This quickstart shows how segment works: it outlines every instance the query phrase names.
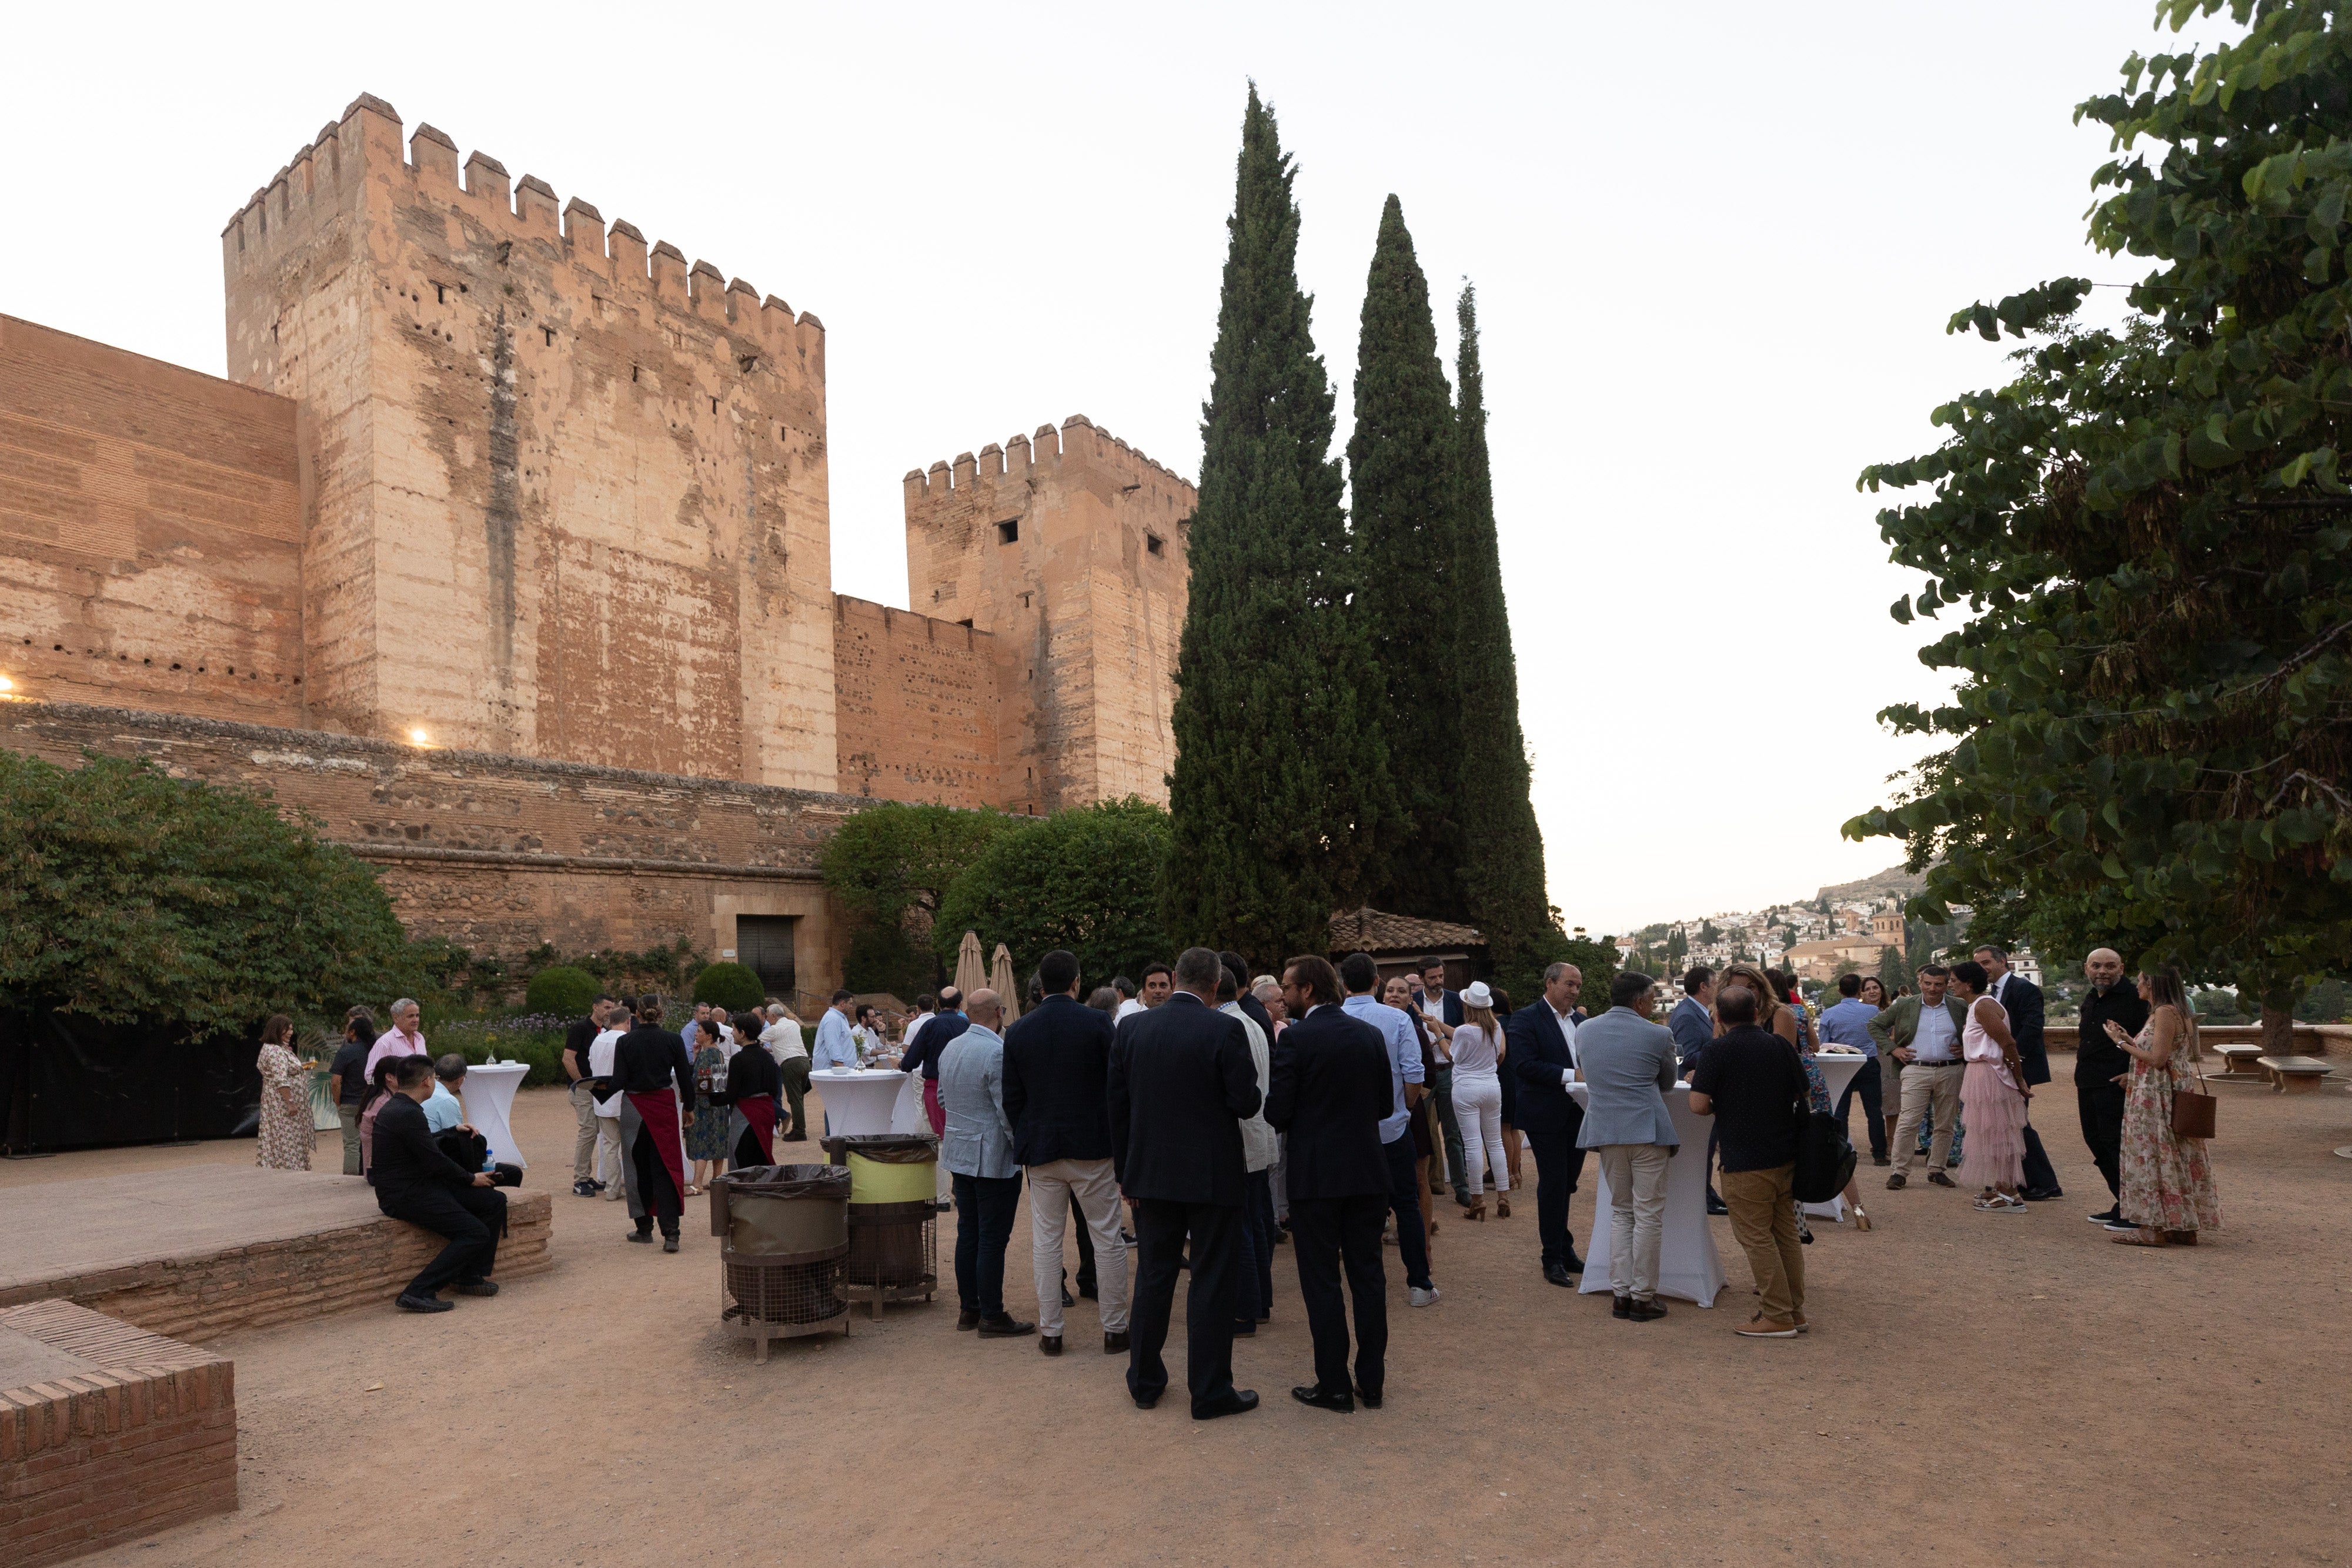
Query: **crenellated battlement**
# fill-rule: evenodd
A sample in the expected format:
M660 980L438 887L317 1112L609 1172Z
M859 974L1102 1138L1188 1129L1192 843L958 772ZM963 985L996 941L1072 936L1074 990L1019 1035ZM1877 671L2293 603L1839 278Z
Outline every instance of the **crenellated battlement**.
M1197 489L1190 480L1077 413L1067 417L1059 427L1043 423L1030 437L1015 434L1002 446L991 442L976 455L969 451L906 474L902 481L910 520L919 508L932 515L1007 485L1029 486L1042 469L1069 479L1100 478L1109 489L1133 494L1148 505L1156 503L1184 517L1197 503Z
M402 118L389 102L363 92L234 214L222 233L226 273L231 280L283 255L289 246L315 241L335 222L360 214L370 178L391 182L400 193L436 202L480 225L493 243L543 246L556 257L609 279L614 289L725 327L731 336L754 338L770 352L798 351L822 378L824 324L813 312L795 315L785 301L701 259L688 267L684 252L665 241L647 246L641 232L623 219L607 225L594 206L576 196L562 204L550 183L530 172L515 181L500 160L478 149L461 162L455 140L425 121L404 138Z

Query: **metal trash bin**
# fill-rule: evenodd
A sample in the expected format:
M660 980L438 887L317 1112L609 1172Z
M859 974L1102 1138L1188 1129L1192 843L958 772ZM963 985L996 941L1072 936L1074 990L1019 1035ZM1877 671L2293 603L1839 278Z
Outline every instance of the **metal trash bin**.
M845 1290L852 1301L866 1301L878 1321L884 1302L931 1299L937 1288L935 1190L938 1141L932 1134L877 1134L827 1136L822 1143L835 1166L846 1170L852 1184L846 1210L849 1241Z
M746 1167L719 1176L709 1188L712 1233L722 1240L721 1324L755 1342L757 1360L765 1362L768 1339L825 1332L835 1323L847 1334L849 1299L844 1289L850 1246L847 1213L851 1184L847 1171L829 1164Z

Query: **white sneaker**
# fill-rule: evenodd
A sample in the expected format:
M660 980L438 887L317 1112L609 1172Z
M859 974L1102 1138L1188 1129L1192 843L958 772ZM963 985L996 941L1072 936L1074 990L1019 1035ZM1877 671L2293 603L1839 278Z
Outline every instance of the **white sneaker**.
M1441 1292L1433 1285L1428 1288L1412 1288L1409 1293L1411 1306L1414 1308L1425 1308L1435 1304L1441 1298Z

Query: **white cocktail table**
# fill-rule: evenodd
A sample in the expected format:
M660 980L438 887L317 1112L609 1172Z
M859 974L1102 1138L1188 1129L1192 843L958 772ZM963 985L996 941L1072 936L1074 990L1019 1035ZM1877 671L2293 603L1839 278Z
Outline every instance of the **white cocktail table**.
M522 1166L528 1165L514 1138L509 1124L509 1112L516 1091L530 1070L524 1062L470 1066L460 1087L460 1098L468 1124L486 1139L492 1159Z
M893 1131L893 1111L908 1073L894 1070L849 1070L829 1069L811 1072L811 1088L821 1096L825 1108L827 1135L886 1134Z
M1876 1071L1875 1058L1823 1051L1816 1053L1812 1061L1822 1073L1832 1112L1850 1083L1864 1066ZM1809 1203L1802 1206L1807 1215L1843 1222L1847 1217L1846 1205L1842 1195L1825 1202Z
M1681 1082L1665 1096L1680 1144L1669 1163L1657 1291L1710 1309L1727 1282L1706 1210L1708 1118L1696 1116L1689 1110L1689 1084ZM1596 1159L1586 1163L1595 1183L1595 1219L1586 1249L1580 1293L1610 1292L1611 1201L1608 1182ZM1589 1087L1580 1081L1568 1088L1580 1107L1588 1102Z

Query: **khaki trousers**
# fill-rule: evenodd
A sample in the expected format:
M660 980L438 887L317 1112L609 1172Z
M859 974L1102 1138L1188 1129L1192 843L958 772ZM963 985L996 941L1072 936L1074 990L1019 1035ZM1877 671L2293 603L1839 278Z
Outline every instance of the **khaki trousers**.
M1760 1294L1762 1312L1767 1318L1788 1321L1804 1306L1803 1256L1797 1232L1792 1164L1768 1169L1721 1173L1718 1183L1737 1240L1748 1256Z
M593 1159L598 1137L597 1120L594 1110L595 1097L589 1081L583 1080L572 1083L568 1091L571 1104L575 1113L576 1129L573 1162L574 1183L590 1180L593 1170Z
M1895 1174L1906 1174L1915 1156L1916 1133L1923 1117L1931 1114L1933 1133L1927 1163L1931 1170L1946 1170L1959 1103L1959 1090L1965 1071L1963 1062L1931 1064L1915 1061L1905 1067L1901 1074L1901 1106L1891 1155Z
M1105 1333L1124 1332L1129 1326L1128 1256L1120 1233L1119 1195L1111 1160L1062 1160L1026 1168L1033 1233L1033 1270L1037 1296L1039 1333L1060 1338L1064 1325L1062 1293L1065 1228L1074 1194L1093 1239L1100 1322Z
M362 1176L362 1151L358 1133L360 1106L343 1103L337 1108L341 1134L342 1160L342 1174L349 1176Z
M1663 1145L1604 1145L1594 1150L1609 1186L1612 1202L1611 1284L1614 1294L1650 1302L1655 1296L1663 1233L1663 1214L1671 1150Z

